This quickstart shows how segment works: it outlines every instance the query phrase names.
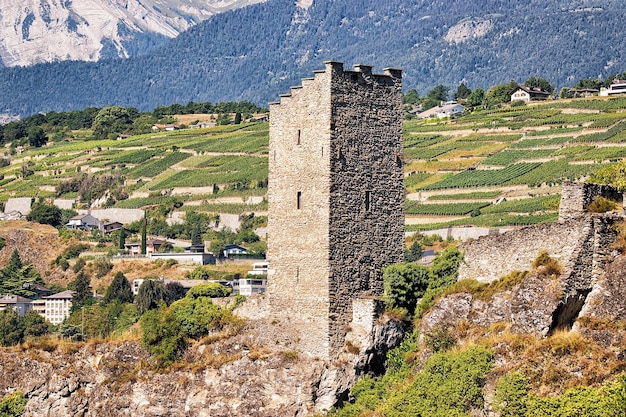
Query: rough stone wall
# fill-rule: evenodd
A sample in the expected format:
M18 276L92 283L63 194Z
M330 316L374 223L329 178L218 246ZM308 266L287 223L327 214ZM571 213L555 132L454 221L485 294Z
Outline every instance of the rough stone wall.
M272 314L285 316L302 324L302 350L324 358L334 357L344 344L346 328L352 317L352 300L382 294L382 267L402 260L404 240L402 145L401 74L399 70L386 70L385 76L372 74L371 67L357 66L354 71L344 71L342 63L326 62L326 69L315 72L313 79L304 79L301 87L293 87L290 94L282 95L280 103L270 103L270 123L268 251L269 271L269 295Z
M459 268L459 279L473 278L483 282L490 282L496 280L514 270L529 270L532 263L541 250L546 250L550 256L556 259L563 265L568 263L573 253L577 250L589 233L590 225L585 226L585 220L580 219L561 223L550 223L530 226L510 231L503 234L486 236L471 242L463 244L462 249L465 253L464 261Z
M619 192L613 187L609 185L587 183L569 182L565 182L562 187L561 200L559 210L559 221L562 222L584 216L587 212L586 208L596 197L601 196L619 203L623 204L623 194Z

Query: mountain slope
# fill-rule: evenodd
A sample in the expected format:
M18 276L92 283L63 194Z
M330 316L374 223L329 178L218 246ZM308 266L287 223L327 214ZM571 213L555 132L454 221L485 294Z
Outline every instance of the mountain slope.
M499 0L468 3L460 0L440 2L390 0L386 2L367 0L355 4L332 0L295 3L291 0L271 0L218 15L192 28L149 54L126 60L107 60L96 63L68 62L40 65L30 68L11 68L0 71L0 112L23 115L41 111L62 110L114 104L137 107L144 110L175 102L249 100L260 104L273 100L328 59L374 65L376 72L387 66L404 68L404 88L416 88L423 94L427 88L442 83L454 88L463 81L473 88L507 82L512 78L522 81L532 75L539 75L560 86L573 84L580 78L618 73L626 70L626 39L623 35L623 24L626 14L619 0L553 0L545 1Z
M0 0L0 66L26 66L38 63L71 60L95 61L102 58L126 57L140 53L175 36L215 14L234 8L246 6L264 0L194 0L186 1L96 0L59 1L53 0L28 0L22 1Z

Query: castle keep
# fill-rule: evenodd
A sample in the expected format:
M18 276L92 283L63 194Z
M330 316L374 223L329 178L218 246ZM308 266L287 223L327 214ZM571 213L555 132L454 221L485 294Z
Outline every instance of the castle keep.
M333 358L344 345L348 323L352 320L354 300L381 296L383 292L382 269L387 265L403 261L404 245L404 211L401 70L385 69L385 74L373 74L371 66L357 65L353 71L344 70L342 62L325 62L325 70L314 71L314 78L302 79L302 86L292 88L290 94L281 95L280 103L270 103L270 139L268 196L269 204L268 229L269 293L272 315L295 322L302 351L324 358Z

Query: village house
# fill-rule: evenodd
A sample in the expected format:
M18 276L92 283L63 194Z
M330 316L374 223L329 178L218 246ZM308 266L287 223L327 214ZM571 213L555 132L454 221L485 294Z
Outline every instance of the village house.
M232 255L245 255L248 253L246 248L243 247L235 244L226 244L224 248L223 253L224 257L228 258Z
M83 214L72 217L69 221L66 226L70 228L79 229L90 229L88 230L98 229L100 226L100 220L90 214Z
M626 80L613 79L608 88L601 88L599 95L602 96L608 96L618 94L626 94Z
M104 234L108 234L121 229L123 228L123 224L120 222L115 221L113 222L100 223L100 229Z
M32 300L28 298L23 297L16 295L7 294L0 297L0 311L8 309L14 309L19 316L24 316L28 311L32 309Z
M457 117L463 114L465 107L457 102L451 101L429 109L416 115L420 118L444 118L448 117L452 118Z
M530 87L523 85L519 85L513 89L510 94L511 98L511 102L516 101L521 101L528 102L532 100L546 100L552 94L538 87Z
M158 252L162 246L168 244L168 242L163 240L155 239L148 239L146 242L146 254L150 254ZM124 245L126 249L130 255L137 255L141 254L141 242L131 242Z

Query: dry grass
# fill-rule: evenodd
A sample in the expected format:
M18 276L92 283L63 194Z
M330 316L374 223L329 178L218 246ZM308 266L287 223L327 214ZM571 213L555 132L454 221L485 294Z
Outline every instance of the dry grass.
M476 299L487 301L491 299L495 294L509 290L521 283L524 278L528 275L529 271L512 271L512 272L491 283L482 283L473 279L463 279L458 281L445 292L444 296L456 293L469 293Z
M562 267L558 261L550 256L546 250L542 250L532 264L533 269L540 275L545 276L559 276L562 272Z

